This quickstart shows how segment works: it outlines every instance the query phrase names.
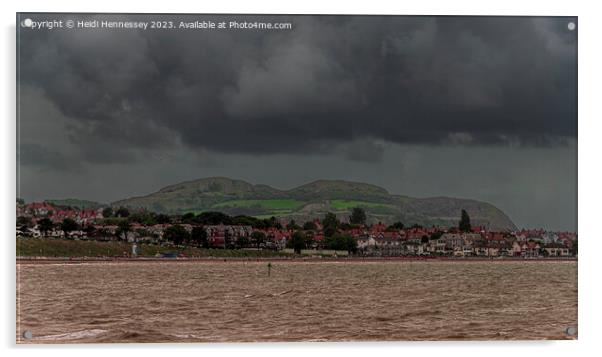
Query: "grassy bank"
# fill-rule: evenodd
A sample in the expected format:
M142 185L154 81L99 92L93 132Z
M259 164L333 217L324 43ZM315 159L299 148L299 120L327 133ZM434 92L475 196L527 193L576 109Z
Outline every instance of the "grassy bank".
M60 239L32 238L16 238L16 248L17 256L28 257L36 256L55 257L74 257L121 256L131 252L132 244L123 242L108 242ZM191 247L171 247L148 244L138 244L138 256L151 257L157 254L176 252L184 254L188 256L203 257L261 257L284 256L291 255L286 253L270 251L240 250L207 249Z
M305 202L292 199L267 199L265 200L232 200L223 202L212 206L213 209L226 208L249 208L258 207L273 210L295 210L302 206Z

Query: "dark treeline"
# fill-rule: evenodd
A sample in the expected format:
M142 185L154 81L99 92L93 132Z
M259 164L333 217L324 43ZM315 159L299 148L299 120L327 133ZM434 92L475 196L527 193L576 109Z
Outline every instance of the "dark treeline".
M250 226L256 229L265 229L272 228L283 229L281 223L274 217L263 219L245 215L231 216L221 212L215 211L209 211L196 214L191 212L181 215L172 215L160 214L149 211L140 211L130 212L128 208L121 207L114 211L110 208L103 210L104 223L109 224L114 223L116 224L125 218L132 223L137 223L148 226L159 224L174 224L211 225L241 225Z

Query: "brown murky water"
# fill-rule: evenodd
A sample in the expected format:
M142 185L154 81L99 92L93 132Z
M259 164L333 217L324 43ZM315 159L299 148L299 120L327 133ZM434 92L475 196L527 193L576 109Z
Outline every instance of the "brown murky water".
M22 343L142 342L316 341L496 339L565 339L567 326L577 327L577 262L401 262L275 262L268 278L266 263L222 262L155 262L18 265L17 326L17 342ZM32 331L33 338L25 341L21 336L24 330Z

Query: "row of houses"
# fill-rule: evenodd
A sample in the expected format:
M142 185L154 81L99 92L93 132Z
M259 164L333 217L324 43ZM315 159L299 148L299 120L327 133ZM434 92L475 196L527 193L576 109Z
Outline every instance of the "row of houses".
M541 237L532 237L527 240L521 236L510 233L488 232L477 233L473 232L457 233L443 232L431 229L415 228L405 230L387 231L369 228L352 228L341 233L356 237L358 254L369 256L399 256L404 255L469 257L467 256L488 257L508 256L519 257L539 257L543 256L564 257L572 255L572 238L565 241L559 240L551 242ZM208 246L218 248L230 248L242 237L253 244L253 232L261 232L265 238L257 247L269 249L284 249L293 232L289 230L273 228L263 229L256 229L250 226L219 225L202 226L206 233ZM18 235L27 235L35 237L45 236L59 238L109 240L117 239L118 225L92 225L93 229L86 228L65 233L57 227L43 234L36 225L27 232L17 232ZM126 239L131 242L163 243L165 230L172 224L160 224L149 226L134 223L126 234L118 239ZM309 249L319 249L325 238L321 231L308 232ZM180 224L190 234L195 226L190 224Z
M446 233L436 236L424 236L420 238L404 238L400 236L380 235L366 235L358 238L358 249L361 255L375 256L389 256L412 255L424 256L487 257L498 257L502 256L515 257L541 257L545 256L556 257L567 257L572 255L571 245L554 242L545 243L541 241L518 239L511 234L499 234L461 233Z
M149 226L133 223L127 233L119 233L119 225L87 225L80 229L65 232L56 226L46 232L42 232L39 226L35 224L32 228L17 227L17 236L25 236L37 238L44 237L63 239L91 239L104 241L120 239L134 242L160 244L165 242L164 233L171 224L158 224ZM264 234L265 240L261 242L260 248L273 249L283 249L293 232L274 228L264 229L255 229L250 226L221 225L208 225L202 226L206 233L208 246L216 248L229 248L235 244L242 236L252 243L252 233L258 231ZM180 224L188 233L192 233L194 225L188 224Z
M352 236L356 239L359 254L388 256L411 255L484 256L517 256L528 257L551 256L567 256L571 255L573 245L577 238L576 232L550 232L542 229L520 230L513 232L492 232L481 226L473 226L470 232L458 232L456 228L415 226L401 229L395 229L382 223L366 226L355 226L347 228L340 233ZM17 216L32 217L33 227L18 227L17 235L39 237L43 235L58 238L82 239L86 238L104 240L117 239L118 226L102 224L102 209L62 209L46 202L17 205ZM252 233L258 231L262 232L265 238L258 247L272 249L283 249L293 233L291 230L274 228L260 229L242 225L226 225L221 224L202 226L206 233L209 247L229 248L242 237L252 242ZM130 231L120 238L138 242L160 243L164 242L164 232L171 224L144 225L132 222ZM69 217L77 222L82 228L66 234L56 226L48 232L41 232L36 222L43 217L49 218L56 224ZM320 249L325 238L320 219L314 219L315 229L308 233L308 248ZM195 226L183 223L179 224L190 233Z
M41 218L48 218L55 223L59 223L67 218L73 219L76 222L81 225L88 224L92 224L103 218L102 208L74 209L65 207L57 206L47 202L34 202L24 205L17 205L17 217L27 217L32 218L34 222Z

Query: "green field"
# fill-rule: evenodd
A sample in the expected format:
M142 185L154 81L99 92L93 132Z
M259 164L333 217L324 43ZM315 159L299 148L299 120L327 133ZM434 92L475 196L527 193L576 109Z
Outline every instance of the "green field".
M131 252L132 244L123 242L109 242L59 239L45 238L17 238L16 243L16 250L17 256L26 257L40 256L47 257L107 257L122 256ZM138 255L145 257L152 257L158 254L173 252L182 253L190 257L256 257L285 256L290 255L285 253L266 250L241 250L207 249L192 247L175 247L147 244L138 244Z
M292 199L268 199L266 200L233 200L220 203L212 206L212 208L248 208L259 207L264 209L273 210L277 210L281 211L285 210L290 211L295 210L301 207L305 202Z
M346 200L331 200L330 205L333 209L342 210L347 210L351 209L355 207L370 208L384 208L386 209L395 208L395 206L387 204L367 202L368 201Z

